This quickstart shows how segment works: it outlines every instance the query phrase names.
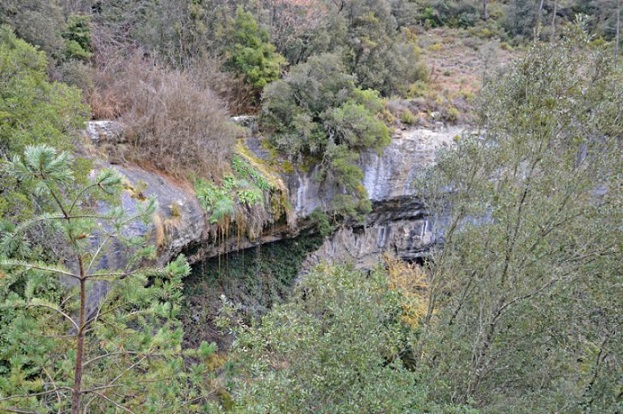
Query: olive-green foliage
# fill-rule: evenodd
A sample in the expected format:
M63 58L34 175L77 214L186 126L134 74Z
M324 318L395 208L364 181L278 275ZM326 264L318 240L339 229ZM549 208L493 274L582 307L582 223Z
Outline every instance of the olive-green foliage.
M151 413L179 412L179 406L184 405L184 412L206 412L204 359L216 350L205 343L197 350L181 351L182 331L179 316L183 277L191 271L185 259L181 256L162 269L139 267L143 259L153 259L155 248L148 243L149 235L128 234L128 227L150 218L154 210L154 200L148 201L136 208L137 216L128 217L120 207L110 204L104 207L102 201L117 199L122 189L121 178L111 170L100 171L86 186L75 187L69 155L44 145L26 148L24 158L15 156L7 168L20 182L29 183L40 203L50 206L47 213L30 220L17 223L8 231L3 231L0 243L0 367L0 411L45 413L68 412L107 412L118 410ZM41 257L37 246L48 246L46 238L54 239L52 251ZM200 363L187 365L193 357ZM33 228L39 235L32 237Z
M572 3L572 9L574 13L578 13L585 14L591 17L589 23L592 33L598 36L602 36L607 39L613 39L616 37L617 23L617 10L621 10L621 6L618 0L578 0Z
M275 306L255 324L240 330L232 351L231 390L238 404L234 412L247 413L357 413L367 412L392 413L453 412L427 406L425 385L419 384L417 374L404 368L400 358L414 338L414 333L400 321L402 298L400 292L390 289L386 273L378 269L367 274L345 266L332 267L319 266L306 276L296 288L288 303ZM235 309L231 302L225 300L224 313L231 315Z
M0 84L0 145L2 154L21 152L26 145L37 143L48 143L67 150L71 145L71 139L68 135L73 129L81 127L88 114L88 110L80 101L81 97L79 91L62 84L48 82L45 70L47 64L46 55L17 37L6 26L0 29L0 71L3 75Z
M373 411L388 413L415 412L422 395L416 388L415 375L401 365L399 356L403 348L403 328L399 321L400 305L398 296L389 290L386 277L379 271L367 276L346 268L320 268L305 277L288 304L275 306L262 320L261 324L239 333L233 351L232 359L240 371L239 383L233 390L239 401L240 412L267 413L329 413L356 413Z
M285 62L284 58L275 52L275 48L269 41L268 31L260 28L251 13L244 11L243 7L238 7L229 34L228 44L225 49L226 59L225 67L240 74L251 84L257 88L261 88L279 77L281 67Z
M71 15L68 20L66 29L62 35L66 42L66 57L84 60L88 60L92 56L91 39L91 35L89 26L90 22L89 16L83 15Z
M339 53L348 73L354 73L356 85L363 89L375 89L385 97L395 93L403 93L409 83L418 80L416 45L408 29L412 22L404 19L413 8L412 5L386 0L350 0L339 2L320 0L306 0L299 3L284 2L275 7L270 7L268 13L270 17L267 23L270 27L279 50L292 65L303 63L312 57L325 53Z
M328 217L326 213L319 209L315 209L308 217L313 226L318 232L322 237L326 237L330 235L334 231L334 227Z
M258 91L266 84L278 78L281 68L285 61L270 42L268 32L256 22L254 15L245 10L246 3L240 1L229 3L216 0L175 0L130 2L119 0L102 3L101 9L94 19L107 35L117 39L119 43L137 42L147 51L155 55L162 61L180 68L186 68L200 63L203 55L216 56L222 60L224 69L237 75Z
M178 68L187 67L205 51L215 52L217 48L222 48L226 28L229 24L235 10L216 0L108 0L97 5L94 9L93 20L102 36L101 42L115 44L137 44L150 53L159 57L162 63L170 64Z
M410 9L413 19L426 28L442 27L467 28L478 26L483 27L483 33L506 35L515 42L524 42L533 39L537 31L541 40L550 40L552 33L560 33L559 28L574 21L581 15L589 16L589 29L592 34L612 41L616 34L618 0L558 0L554 1L508 0L498 2L489 0L423 0ZM486 5L486 22L484 6Z
M48 69L65 81L62 65L74 61L87 61L92 55L90 17L85 14L76 14L81 10L88 11L90 7L81 7L74 1L75 8L66 3L59 0L0 0L0 23L6 24L13 28L17 36L44 51L50 64Z
M73 147L72 131L81 127L88 116L88 108L81 103L81 95L79 91L61 83L48 83L46 72L47 61L44 53L16 37L8 27L1 27L0 32L0 72L2 76L0 80L0 158L6 159L17 153L21 153L27 145L44 143L56 146L62 149L68 149ZM0 217L8 213L22 217L30 215L31 198L14 188L15 184L5 173L0 172L1 187Z
M204 340L213 341L215 337L216 327L213 322L217 315L216 309L220 306L220 296L224 295L237 303L243 305L248 316L256 316L266 312L273 304L281 303L288 297L296 278L307 255L317 249L323 243L323 237L312 234L304 234L295 238L262 245L258 247L230 253L195 264L191 274L184 282L184 294L185 298L183 311L184 315L186 342L195 345ZM223 333L216 333L217 339L223 340Z
M292 157L310 156L319 162L319 178L330 188L336 188L341 196L352 198L346 204L366 210L363 204L367 197L361 183L363 173L357 164L360 152L368 150L380 151L390 142L389 129L378 117L384 106L376 91L356 89L354 76L347 74L339 54L323 54L309 58L308 62L293 67L288 76L267 86L263 96L263 111L261 121L264 129L272 133L271 139L276 146Z
M530 39L533 34L533 30L537 21L538 5L535 5L535 2L527 0L514 0L507 5L505 16L501 23L503 28L512 36L521 36Z
M65 21L65 17L59 0L0 0L0 23L7 24L11 26L19 37L30 43L39 47L46 53L47 57L53 61L62 59L65 52L65 41L62 36Z
M487 412L506 413L596 412L617 414L623 406L620 380L623 376L623 301L622 269L623 257L623 176L623 120L619 114L623 101L623 74L606 55L589 48L589 38L574 26L560 42L532 47L526 55L488 85L482 93L480 130L459 140L456 149L443 154L433 172L420 184L432 210L438 213L445 244L432 263L431 307L422 346L423 360L434 373L431 388L440 400L473 401Z
M482 1L466 0L453 0L449 1L445 0L433 0L431 1L425 1L421 6L417 18L425 27L439 27L444 26L458 28L465 28L473 26L479 21L481 17Z
M409 35L410 31L406 28L400 29L392 12L391 2L386 0L377 0L369 1L351 0L343 12L339 14L342 18L347 29L344 49L345 63L351 72L357 76L357 86L363 89L371 89L378 90L384 97L396 93L403 93L409 84L418 80L416 45Z

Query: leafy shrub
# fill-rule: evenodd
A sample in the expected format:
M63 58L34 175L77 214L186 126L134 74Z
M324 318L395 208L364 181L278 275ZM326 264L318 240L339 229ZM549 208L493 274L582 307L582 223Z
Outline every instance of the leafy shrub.
M357 205L367 197L361 183L363 174L357 164L360 152L368 150L381 151L390 141L389 129L379 118L384 107L376 91L356 89L353 76L347 73L340 56L335 54L324 54L310 58L308 62L295 66L286 78L268 85L264 92L261 122L264 129L272 133L273 144L292 157L311 157L319 163L318 178L329 188L336 189L335 193L350 200L341 207Z
M331 223L327 214L319 209L315 209L308 217L313 226L323 238L328 236L334 231L334 227Z
M443 117L446 122L452 123L456 123L459 119L460 115L460 111L455 107L451 106L445 110L443 114Z
M416 376L404 368L398 357L403 345L401 338L401 323L395 316L400 310L399 296L389 289L386 276L380 272L374 272L368 277L345 267L333 268L319 267L306 277L289 304L274 307L262 320L262 324L241 332L236 342L233 358L242 375L237 379L235 391L244 407L265 407L257 412L275 413L296 412L339 412L343 413L375 411L389 413L402 413L415 406L419 393L413 392ZM255 369L249 371L250 361L255 361ZM321 381L313 380L319 376Z
M576 26L564 29L561 41L534 45L525 55L486 84L481 93L479 133L461 137L452 151L446 151L418 186L431 211L436 211L438 223L445 222L443 253L431 260L433 286L435 310L428 310L437 331L422 351L435 373L431 390L446 401L475 401L485 412L508 413L590 412L611 413L619 411L622 403L618 379L622 373L623 340L619 315L623 315L621 298L622 218L623 124L620 115L623 104L622 73L609 53L590 48L589 37ZM480 285L468 293L463 288L477 279ZM612 356L612 363L603 363L605 354ZM595 193L598 182L603 196Z
M406 97L411 98L421 97L425 96L429 89L429 87L427 83L422 81L416 81L409 86L408 91Z
M535 26L537 19L536 10L533 2L526 0L517 0L508 4L506 8L506 13L504 18L501 22L502 27L512 36L529 38L533 35L532 31Z
M415 115L409 110L405 110L400 113L400 118L401 122L408 125L412 125L416 124L418 119L416 115Z
M73 148L72 132L76 129L81 128L88 114L88 108L82 104L80 91L58 82L52 83L47 81L46 71L47 61L44 53L20 39L7 27L1 27L0 32L0 72L2 76L0 80L0 159L5 159L22 152L26 146L36 144L48 144L63 149ZM0 170L0 216L7 214L23 218L32 213L32 198L15 186L17 183Z
M429 1L427 6L419 13L418 19L426 28L439 27L443 26L457 28L466 28L474 26L480 20L480 12L474 1L440 0Z
M68 135L71 131L82 126L89 111L81 102L80 92L63 84L48 82L46 72L47 61L44 53L16 37L6 26L0 29L0 71L3 75L0 84L0 153L4 154L21 152L26 145L38 143L46 143L65 149L71 148L71 139Z
M14 0L0 0L0 14L1 22L10 26L20 38L31 44L39 47L42 51L46 53L48 59L53 62L63 58L65 51L65 41L62 36L62 32L65 24L65 17L61 6L58 0L41 1L39 0L32 1Z

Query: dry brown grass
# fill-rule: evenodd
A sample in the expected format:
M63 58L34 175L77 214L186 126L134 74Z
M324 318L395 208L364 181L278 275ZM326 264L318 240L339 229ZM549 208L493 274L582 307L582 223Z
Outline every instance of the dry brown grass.
M123 150L123 158L141 165L158 169L176 177L200 176L217 180L227 168L235 139L235 128L229 121L229 115L225 103L209 86L209 74L204 71L182 71L169 69L159 65L138 51L128 56L117 54L94 74L94 88L89 97L94 118L117 119L125 125L128 144Z
M450 96L458 96L466 92L472 94L478 94L485 73L494 71L497 67L507 64L517 54L502 47L499 40L476 37L464 30L440 28L425 32L419 38L425 59L431 70L431 87L440 92L446 91ZM443 47L437 50L432 46L442 43Z
M509 48L492 37L483 38L461 29L440 28L418 32L418 40L423 59L430 69L429 82L416 82L410 86L407 94L410 99L393 99L388 102L388 110L405 125L433 126L440 121L446 124L471 124L478 118L475 112L477 97L480 91L483 79L512 60L520 52Z

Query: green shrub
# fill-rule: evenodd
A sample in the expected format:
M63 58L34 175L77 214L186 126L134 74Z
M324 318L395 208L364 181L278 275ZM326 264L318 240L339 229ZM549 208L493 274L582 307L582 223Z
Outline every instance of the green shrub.
M81 103L81 94L79 90L57 82L48 82L46 72L47 61L44 53L22 40L18 39L7 26L0 28L0 72L2 76L0 80L0 159L6 159L22 152L27 145L48 144L64 150L72 149L75 136L71 136L77 128L81 128L88 117L88 108ZM19 189L16 182L0 170L0 195L3 200L0 204L0 217L9 214L21 218L28 217L32 212L32 198L25 195L24 189ZM81 169L79 177L84 178L85 171Z
M400 119L402 123L409 125L413 125L417 123L417 116L413 114L410 110L405 110L400 113Z
M467 413L471 411L454 406L439 407L427 401L426 385L418 381L419 373L407 369L401 358L408 355L415 338L414 332L401 321L400 314L406 305L412 305L415 301L393 287L385 271L376 269L366 274L346 266L333 267L322 265L312 270L296 288L290 302L275 306L252 326L240 329L232 353L231 385L241 413L381 413L394 414L427 412L438 413ZM238 308L226 299L223 303L223 314L235 319L239 318Z
M409 86L407 93L407 97L410 98L424 97L428 91L428 85L429 84L424 81L416 81Z
M381 151L390 141L389 129L381 119L384 105L377 91L356 89L353 76L347 73L340 56L336 54L324 54L310 58L308 62L294 66L286 78L268 85L264 92L261 122L263 129L270 132L273 145L293 157L310 157L319 163L318 178L328 188L334 189L336 194L346 193L353 203L340 203L340 210L351 210L350 207L359 205L367 196L361 185L363 174L357 164L361 152L369 150Z
M63 84L48 82L46 72L47 60L44 53L15 36L9 28L3 26L0 30L0 71L3 75L0 83L0 153L20 153L27 144L46 143L62 149L72 148L72 140L69 134L74 130L81 127L88 116L88 108L82 104L80 91Z
M331 223L327 214L319 209L315 209L308 217L313 226L323 238L328 236L334 231L334 227Z
M430 28L445 26L455 28L466 28L474 26L480 20L480 11L474 2L467 1L447 0L435 0L427 2L428 4L419 14L417 18L425 27Z
M456 107L452 106L444 110L444 120L447 122L452 123L456 123L459 119L460 115L460 112Z
M275 51L275 47L270 43L268 32L260 28L251 13L244 11L243 7L238 7L229 35L231 45L226 47L226 61L225 66L231 70L242 75L248 83L257 88L262 88L279 77L281 67L285 64L285 59Z
M39 47L47 56L48 60L54 64L65 57L65 41L62 36L62 32L65 26L65 16L59 0L31 0L27 1L21 0L0 0L0 22L8 25L14 30L18 37L35 46Z

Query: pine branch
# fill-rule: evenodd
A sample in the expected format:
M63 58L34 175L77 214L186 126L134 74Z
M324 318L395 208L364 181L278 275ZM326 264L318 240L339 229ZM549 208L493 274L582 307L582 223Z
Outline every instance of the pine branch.
M22 260L10 259L0 259L0 266L5 267L22 267L28 270L38 270L46 272L56 273L61 275L70 277L77 280L80 280L80 276L67 270L66 268L60 266L50 265L43 263L30 263Z

